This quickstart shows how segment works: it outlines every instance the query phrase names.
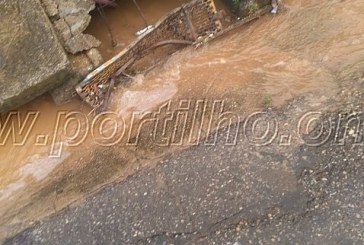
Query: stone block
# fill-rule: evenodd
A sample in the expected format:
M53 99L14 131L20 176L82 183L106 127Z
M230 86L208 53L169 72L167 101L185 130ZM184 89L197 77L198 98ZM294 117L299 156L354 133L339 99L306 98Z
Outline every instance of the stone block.
M38 96L60 85L69 74L69 69L70 63L63 49L39 0L14 0L10 1L0 0L0 63L0 112L4 112L18 107L28 102Z

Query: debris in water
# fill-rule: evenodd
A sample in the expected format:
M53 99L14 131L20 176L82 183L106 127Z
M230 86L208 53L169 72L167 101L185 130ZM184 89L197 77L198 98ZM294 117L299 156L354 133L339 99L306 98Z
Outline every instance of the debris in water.
M143 13L140 9L135 0L134 3L137 7L146 24L145 28L136 33L141 36L123 51L118 54L91 73L75 88L77 92L83 100L95 108L98 113L106 110L110 101L111 92L119 75L129 79L131 78L127 74L135 75L136 71L132 66L159 47L169 47L164 52L165 57L183 47L194 44L197 47L206 43L218 36L219 36L245 24L272 10L273 4L277 4L279 1L273 1L265 0L264 4L254 6L259 7L236 23L230 25L223 30L220 20L226 13L217 11L214 2L210 0L194 0L172 11L154 26L148 25ZM151 66L149 63L140 70L144 72L148 70ZM100 89L106 87L109 89Z
M153 25L149 25L143 29L138 31L138 32L135 33L136 36L140 36L144 34L148 33L154 29L154 26Z
M140 15L144 22L146 31L149 29L150 25L149 25L147 20L143 12L138 4L136 0L133 0L133 2L137 9ZM138 32L142 32L140 35L144 33L141 31L145 30L144 29Z
M152 28L148 26L145 28L148 32L138 38L123 51L111 59L89 74L76 88L77 92L83 100L95 108L97 108L96 112L101 112L106 110L110 100L111 93L112 89L104 90L98 86L105 84L107 88L113 88L117 77L122 76L126 78L125 74L129 74L134 75L136 72L132 65L139 61L160 47L165 47L164 53L165 57L169 54L178 50L185 46L191 45L196 41L198 37L208 37L222 30L220 21L214 18L217 12L213 1L195 0L174 10L168 15L160 21ZM151 64L146 64L142 69L143 72L147 71Z
M272 8L271 13L274 14L276 14L278 11L278 1L276 0L272 0L272 4L271 2Z

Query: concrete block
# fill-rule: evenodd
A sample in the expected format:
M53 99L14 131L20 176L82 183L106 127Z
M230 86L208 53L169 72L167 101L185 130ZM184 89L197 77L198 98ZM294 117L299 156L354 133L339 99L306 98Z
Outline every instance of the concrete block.
M28 102L38 96L60 85L69 74L69 61L63 49L39 0L0 0L0 107L0 112L4 112L18 107Z

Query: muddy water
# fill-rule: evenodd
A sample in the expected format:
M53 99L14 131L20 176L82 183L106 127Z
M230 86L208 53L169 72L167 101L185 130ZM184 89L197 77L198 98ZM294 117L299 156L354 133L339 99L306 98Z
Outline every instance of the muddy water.
M99 49L105 59L109 59L114 55L121 51L131 42L137 37L135 33L141 30L147 26L137 9L132 0L117 0L118 7L109 7L103 8L103 13L106 18L101 17L100 11L96 9L92 14L93 18L86 32L97 37L102 43ZM161 0L157 1L143 0L138 0L137 2L141 9L146 19L148 25L152 25L154 24L169 12L185 3L189 2L189 0ZM223 9L228 11L228 9L222 1L220 0L214 2L218 9ZM113 38L116 42L116 47L112 42ZM107 24L110 28L111 34L107 27Z
M70 111L76 109L81 109L79 101L74 101L63 106L56 107L50 97L44 96L37 99L20 109L15 116L11 117L11 121L15 126L15 140L10 134L5 143L0 148L1 159L0 162L1 183L0 196L0 202L9 199L14 192L26 186L28 182L34 180L39 181L43 179L65 159L69 156L69 152L65 150L64 155L60 158L49 159L50 147L53 140L49 138L54 133L57 117L57 113L63 111ZM3 128L2 141L6 140L5 133L12 128L8 125ZM24 134L18 134L23 123L25 127ZM2 117L4 123L7 118L10 118L9 114ZM20 127L16 126L19 121L22 125ZM20 121L16 116L21 116ZM27 115L31 116L26 120ZM29 129L29 134L26 133Z
M274 17L266 16L248 26L215 41L200 49L189 48L172 56L164 67L155 69L151 74L134 84L126 91L117 91L115 109L131 100L140 104L150 104L149 99L158 97L158 93L168 98L175 94L179 99L198 98L221 98L231 102L238 102L242 107L236 109L244 111L248 108L255 110L262 107L265 98L270 98L273 106L281 106L288 100L309 92L313 92L328 97L334 95L339 85L338 78L354 72L351 68L357 69L357 65L362 62L363 48L364 22L361 17L364 6L360 1L354 1L349 4L338 1L328 1L320 3L313 1L293 1L286 1L281 14ZM122 112L128 109L123 106Z
M100 12L96 9L93 13L93 19L86 32L87 32L97 37L102 43L100 50L102 54L106 59L110 58L118 52L122 51L128 44L136 38L135 33L144 28L145 28L145 23L132 0L119 0L121 1L116 1L119 6L114 8L110 7L103 9L106 17L106 20L100 16ZM144 14L148 25L154 24L156 22L170 11L189 1L186 0L176 1L165 0L161 1L139 0L137 2ZM113 47L112 42L112 37L106 25L109 25L113 36L116 42L116 47Z
M364 2L360 0L344 1L326 0L322 1L300 0L286 0L284 8L278 16L268 15L238 30L197 49L191 47L171 56L165 64L145 75L137 75L131 83L116 90L113 95L111 109L127 122L134 111L156 111L159 105L171 100L177 102L181 100L224 100L228 109L242 115L266 106L281 107L290 99L309 94L319 99L332 97L339 91L342 80L364 70ZM22 226L13 226L31 219L36 219L61 208L116 176L122 176L126 168L110 162L140 163L141 159L148 161L156 156L163 156L163 151L153 152L153 148L146 151L144 146L139 146L126 148L121 146L98 149L92 140L88 138L82 146L65 148L60 158L49 158L50 145L52 141L42 144L43 135L53 135L58 111L81 110L87 114L90 109L76 101L61 107L57 107L47 97L39 99L20 109L22 114L32 110L41 112L25 146L15 146L10 143L0 147L0 205L0 214L3 218L3 233L9 233ZM110 57L121 49L134 38L134 33L143 27L143 23L131 1L119 1L119 8L108 9L106 13L115 36L119 43L116 49L112 47L107 32L102 27L102 19L95 17L88 31L103 41L102 51L105 57ZM180 4L180 1L165 1L165 5L157 1L139 1L149 21L153 23L167 11ZM94 152L104 158L93 157ZM22 208L28 204L29 208ZM53 178L57 180L54 185Z

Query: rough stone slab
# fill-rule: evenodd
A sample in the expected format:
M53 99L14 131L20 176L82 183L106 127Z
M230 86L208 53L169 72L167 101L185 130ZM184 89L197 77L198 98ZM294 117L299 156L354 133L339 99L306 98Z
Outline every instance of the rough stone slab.
M62 83L64 79L68 74L69 63L68 59L53 30L47 16L38 0L0 0L0 107L0 112L8 111L22 105Z

